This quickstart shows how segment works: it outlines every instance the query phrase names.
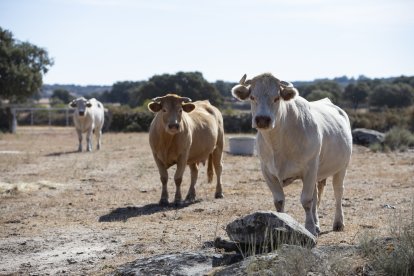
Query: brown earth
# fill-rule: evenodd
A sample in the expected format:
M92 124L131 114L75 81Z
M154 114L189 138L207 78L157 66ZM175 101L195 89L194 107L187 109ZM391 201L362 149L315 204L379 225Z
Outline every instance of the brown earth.
M271 194L262 177L257 156L247 157L224 154L224 199L214 199L214 185L206 182L206 169L202 167L196 189L199 202L182 208L161 208L157 206L161 191L159 176L148 145L148 133L104 133L101 151L77 153L77 141L74 128L19 128L16 135L0 134L0 274L83 274L102 275L112 272L117 266L136 259L169 252L197 251L217 236L226 237L224 227L236 218L258 210L274 210ZM329 180L320 209L322 235L318 239L318 245L357 244L366 231L372 231L379 236L389 235L389 228L412 215L414 191L414 152L394 153L373 153L364 147L354 146L354 152L345 182L346 189L343 200L346 228L344 232L331 232L334 210L333 192ZM286 188L286 212L303 224L304 213L299 200L302 182L295 182ZM187 168L183 184L183 197L188 189L190 172ZM170 169L169 193L171 201L175 188L170 182L174 169Z

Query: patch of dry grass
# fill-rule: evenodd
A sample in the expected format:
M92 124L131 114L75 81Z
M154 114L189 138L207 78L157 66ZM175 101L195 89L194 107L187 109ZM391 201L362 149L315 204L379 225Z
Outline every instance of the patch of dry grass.
M5 196L0 195L0 241L12 244L16 238L22 241L34 239L45 244L42 250L57 248L68 241L83 239L92 246L100 245L105 249L104 258L98 259L88 256L94 263L88 267L86 260L70 265L66 263L32 262L31 272L46 273L48 268L61 267L73 274L97 274L102 267L115 267L123 262L169 252L200 250L205 242L214 240L216 236L226 237L225 226L235 219L258 210L274 210L272 196L261 174L259 161L256 156L247 157L235 156L225 153L223 158L224 164L223 179L224 199L214 199L214 184L207 184L205 167L200 167L199 179L196 186L197 196L201 201L181 209L169 208L160 210L151 207L160 200L161 186L158 172L152 157L147 133L104 133L102 151L75 153L77 146L76 134L73 128L18 128L18 135L3 134L0 138L0 183L41 183L45 181L63 184L55 189L43 188L28 192L23 191ZM318 240L318 247L336 245L355 245L359 243L355 236L369 228L377 231L377 237L387 237L389 233L386 224L393 209L381 207L387 204L393 206L406 217L410 211L410 196L414 194L413 172L414 156L412 152L374 153L363 147L354 146L354 154L345 180L344 207L346 229L341 233L331 231L335 208L333 190L329 179L319 212L322 234ZM286 202L286 212L301 223L304 224L304 211L300 203L301 182L297 181L285 188ZM127 219L103 222L98 219L109 214L119 209ZM172 179L175 169L171 167L168 188L171 200L174 196L175 186ZM32 249L22 250L19 260L29 262L34 253ZM189 186L190 174L187 168L182 185L184 197ZM4 272L27 274L24 269L16 265L13 271ZM57 239L50 239L51 228L59 232ZM21 154L8 154L3 151L19 151ZM0 252L8 251L0 245ZM2 258L12 258L5 253Z
M373 233L362 236L360 246L364 255L367 257L375 270L386 275L402 275L407 276L414 275L414 200L412 206L412 214L410 219L400 215L397 215L392 218L390 222L390 236L385 238L379 238Z

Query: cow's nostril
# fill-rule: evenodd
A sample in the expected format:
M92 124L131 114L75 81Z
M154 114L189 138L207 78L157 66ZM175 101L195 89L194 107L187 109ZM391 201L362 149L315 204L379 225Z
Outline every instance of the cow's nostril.
M179 128L179 124L173 123L175 124L170 124L168 125L169 129L178 129Z
M81 112L80 110L79 114L80 116L84 116L84 112Z
M256 116L255 120L256 122L257 127L260 128L268 128L270 124L271 120L271 118L267 116Z

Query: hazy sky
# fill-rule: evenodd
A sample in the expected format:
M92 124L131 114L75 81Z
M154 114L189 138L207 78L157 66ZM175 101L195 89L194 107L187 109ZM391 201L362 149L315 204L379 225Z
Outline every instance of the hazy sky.
M238 81L245 72L250 76L265 72L271 72L277 77L290 81L342 76L356 77L362 74L369 77L384 77L405 75L414 76L414 0L408 0L192 0L0 0L0 26L12 32L16 39L29 42L47 49L55 64L45 76L44 83L77 84L95 84L110 85L117 81L132 80L145 80L156 74L168 73L173 74L179 71L201 71L207 80Z

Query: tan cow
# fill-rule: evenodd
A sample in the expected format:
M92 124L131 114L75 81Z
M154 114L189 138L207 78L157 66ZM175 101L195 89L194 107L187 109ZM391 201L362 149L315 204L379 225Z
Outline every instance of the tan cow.
M175 204L179 206L182 202L181 189L182 178L186 165L189 165L191 172L191 183L186 197L186 201L193 202L196 197L195 186L198 176L198 163L204 163L208 160L207 173L209 184L212 180L213 176L213 166L216 173L217 179L215 198L223 198L221 179L222 167L222 156L224 141L223 121L222 116L219 110L210 104L208 100L204 101L191 102L189 98L181 97L174 94L168 94L164 96L155 98L148 105L149 110L156 114L151 124L149 132L149 142L152 150L153 156L158 168L162 185L162 189L161 198L159 202L160 205L168 205L168 193L167 189L168 173L167 169L176 164L177 166L174 179L176 185Z
M352 138L350 124L347 114L328 99L310 102L299 96L297 91L291 83L279 80L270 74L261 74L248 81L244 75L239 84L232 88L232 95L241 100L249 100L251 104L252 118L252 126L258 130L257 137L257 149L263 175L273 195L274 204L277 211L284 212L285 197L283 187L297 179L301 179L303 183L301 202L306 214L305 227L313 234L317 234L319 230L319 220L317 209L327 177L333 176L333 187L336 204L335 216L333 226L333 231L341 231L344 227L342 204L342 198L344 187L344 179L352 151Z

